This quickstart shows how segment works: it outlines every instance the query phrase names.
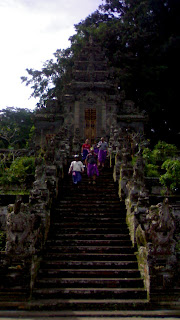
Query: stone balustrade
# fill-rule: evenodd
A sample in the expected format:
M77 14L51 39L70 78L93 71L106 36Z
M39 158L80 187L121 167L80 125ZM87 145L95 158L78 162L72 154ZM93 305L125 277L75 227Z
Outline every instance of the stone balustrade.
M35 173L35 179L32 190L30 191L29 202L24 204L21 196L17 196L15 203L10 205L1 207L0 218L1 226L6 233L6 245L5 252L1 255L3 272L14 269L14 266L18 266L18 271L22 273L22 277L26 277L26 281L29 281L29 290L32 291L38 268L41 258L41 254L48 235L50 224L51 207L57 196L59 191L59 182L64 176L63 168L67 163L67 157L69 154L69 144L68 137L65 130L60 130L57 135L54 135L49 142L48 140L46 146L42 152L41 147L36 148L36 157L35 164L36 168Z
M141 274L144 279L144 283L151 300L157 299L158 293L170 294L177 284L178 274L178 258L176 230L179 223L177 217L177 209L176 212L176 225L171 205L166 197L159 204L159 198L153 195L155 203L151 203L149 191L146 185L146 180L144 176L144 163L141 152L141 144L144 144L141 133L131 130L123 130L119 128L114 128L111 130L110 143L110 155L114 170L113 176L119 187L119 197L125 201L127 213L126 220L129 228L131 239L135 248L137 248L137 256L139 267ZM135 148L137 150L136 161L133 165L132 158ZM112 160L114 158L114 164Z

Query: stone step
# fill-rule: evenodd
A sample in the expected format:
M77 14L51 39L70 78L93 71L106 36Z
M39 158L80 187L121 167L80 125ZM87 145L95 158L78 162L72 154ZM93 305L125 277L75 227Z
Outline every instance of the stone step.
M117 208L122 211L122 207L121 206L118 202L106 201L92 201L94 202L88 201L90 202L85 201L83 202L79 201L75 202L76 201L71 201L71 202L59 203L58 208L60 208L61 209L62 207L77 206L81 209L81 207L84 208L95 208L99 207L103 208L107 208L108 205L108 208Z
M50 252L46 252L44 258L45 260L49 259L54 261L55 260L63 260L70 261L68 260L85 261L92 261L96 260L103 261L117 261L121 260L122 261L137 261L136 256L133 254L124 254L118 255L120 254L100 253L76 253L60 253L54 252L56 253Z
M51 217L51 221L53 221L54 217L55 219L59 217L61 219L65 218L70 217L83 217L94 217L92 216L99 218L103 217L116 218L123 219L125 222L126 216L126 214L117 209L112 210L102 210L101 208L97 208L93 210L86 208L79 210L77 209L79 208L67 207L63 208L65 209L61 208L59 211L52 213Z
M114 213L110 212L109 213L103 212L95 212L97 211L89 212L78 212L78 216L76 213L72 212L67 212L67 213L62 209L52 213L51 219L57 218L65 220L69 218L80 221L81 219L85 219L89 220L94 219L119 219L119 221L124 221L126 216L123 214L118 212Z
M52 268L54 269L47 269L43 268L39 270L40 277L41 276L45 277L43 276L58 277L79 277L89 277L87 278L93 277L91 278L98 277L96 278L103 277L113 278L116 277L123 278L121 277L128 278L139 278L140 274L139 270L133 269L119 269L117 268L103 269L98 268L96 269L78 268L80 269L75 268L69 269L71 268L62 268L58 269Z
M123 212L117 207L112 208L108 207L103 207L97 206L96 208L94 207L89 206L85 207L79 207L78 209L78 206L67 206L59 208L59 212L65 211L64 212L65 216L68 212L68 214L76 213L77 215L80 214L88 214L86 213L93 214L101 214L105 213L111 215L116 214L120 214L118 215L125 218L126 216L124 212ZM57 213L58 212L54 213L57 214Z
M138 265L136 261L75 261L71 260L67 261L59 260L61 261L55 260L56 261L43 260L42 266L42 270L44 267L45 269L50 268L60 269L61 268L78 268L82 269L89 268L95 269L98 268L102 269L111 268L116 269L114 268L129 269L138 269Z
M67 310L63 311L59 310L59 311L53 310L55 311L44 310L46 311L40 310L41 311L36 310L28 311L19 310L15 311L17 319L27 319L46 320L44 319L53 320L57 319L60 320L100 320L104 319L109 320L116 319L120 320L121 319L129 319L134 320L138 318L142 320L152 319L161 320L165 318L169 320L179 318L179 314L178 310L168 310L163 309L161 310L157 309L155 310L150 308L150 305L146 306L145 302L144 305L145 308L138 308L138 305L143 306L142 304L138 304L136 303L137 310L122 310L114 311L116 310L106 311L71 311ZM12 318L14 312L10 310L10 311L3 311L0 312L0 316L3 320Z
M50 252L61 253L81 253L81 252L85 254L86 253L111 253L121 254L121 253L125 254L130 254L134 253L134 248L125 246L126 247L121 247L107 246L109 247L103 246L54 246L56 245L48 247L47 245L47 250L49 249Z
M61 202L56 208L56 211L53 212L55 212L62 209L63 207L66 208L74 206L77 207L79 206L79 209L83 208L88 209L94 208L94 210L95 210L101 207L101 208L112 209L118 209L122 214L127 212L125 212L125 211L119 204L112 201L109 204L108 201L104 201L94 202L90 200L88 201L84 201L84 203L80 200L78 201L66 202L63 206Z
M53 238L55 241L58 240L73 240L71 239L78 240L116 240L129 240L130 238L129 233L111 234L100 234L92 233L94 234L88 233L90 234L84 233L71 233L65 234L57 233L59 234L54 234L54 232L50 232L49 235L49 239Z
M105 234L105 233L110 235L112 234L116 234L116 236L118 232L121 232L121 234L129 234L129 232L125 225L123 229L123 230L119 228L102 228L98 227L90 228L86 227L82 228L59 228L56 234L56 235L63 234L70 234L74 233L81 234L87 233L88 234ZM51 232L54 232L55 230L53 227L52 228ZM57 228L56 229L57 231Z
M78 189L79 191L79 193L76 192L73 187L71 190L69 188L62 190L60 197L58 199L59 202L63 200L79 200L84 199L82 200L87 200L87 202L91 202L90 201L95 199L100 200L103 202L105 200L119 200L119 203L123 210L125 207L119 199L117 195L117 191L114 191L112 188L108 189L107 188L107 187L98 191L93 187L93 189L92 190Z
M88 202L92 200L103 201L118 201L120 206L123 208L121 209L125 209L125 205L124 202L120 201L119 197L118 196L116 191L113 191L112 188L110 194L106 193L99 195L99 193L98 192L98 197L96 196L95 198L95 194L88 193L78 193L70 194L68 191L67 194L63 197L65 198L60 199L60 201L77 201L81 200L86 201ZM59 203L59 201L57 201L57 206Z
M112 196L117 198L117 190L112 186L109 187L108 184L105 184L103 188L103 186L91 185L83 186L81 185L78 190L75 186L70 187L68 186L61 189L60 199L64 200L63 199L64 196L70 195L73 197L80 197L81 194L86 194L86 197L93 197L93 198L98 196L98 198L104 197L109 198ZM98 193L97 191L98 188Z
M146 299L147 297L147 293L144 289L140 288L46 288L48 289L44 288L39 289L35 288L34 291L34 298L39 298L37 299L45 298L43 299L54 298L66 298L71 297L71 299L87 299L104 299L102 298L111 299Z
M15 288L17 287L13 287L9 288L5 288L1 291L0 292L0 301L13 301L17 299L18 301L22 301L27 300L29 296L28 293L24 292L22 292L22 288L20 289Z
M125 219L121 217L122 218L106 217L99 217L99 215L89 215L88 217L88 213L86 216L80 215L81 216L76 216L76 214L72 214L64 217L62 216L64 215L57 215L52 217L51 220L51 226L53 223L53 225L61 223L66 224L76 224L74 225L81 224L102 224L107 223L112 225L113 226L117 224L121 224L122 225L126 224L125 221Z
M55 223L55 219L59 220L58 219L63 222L66 221L78 221L76 222L87 221L85 222L93 221L98 222L96 221L101 221L113 223L125 223L125 215L123 215L120 213L114 213L90 212L79 212L77 216L77 214L72 212L71 214L63 212L63 210L61 210L52 214L51 221L52 219Z
M86 240L79 240L75 239L63 240L58 240L53 238L52 240L48 240L47 242L47 246L55 246L53 245L60 246L66 246L70 244L72 246L108 246L117 247L115 246L126 247L124 246L131 247L132 245L132 244L130 240L96 240L98 239L92 240L94 239Z
M112 180L112 174L107 173L100 171L100 175L98 176L96 180L100 183L105 183L108 179L108 183L111 184L115 185L114 181ZM86 172L82 174L82 179L81 184L85 184L89 182L89 179L86 173ZM66 185L73 184L72 182L72 178L70 175L69 179L67 179L65 180L63 185ZM109 179L110 177L111 179Z
M106 287L109 288L144 288L143 280L140 278L98 278L100 279L94 278L53 278L47 277L49 278L39 278L35 284L36 288L40 287L43 288L48 287L52 288L61 287L61 288L68 287L77 287L77 285L81 288L95 287L102 288Z
M71 229L73 228L78 229L76 228L83 229L81 228L87 229L91 228L93 229L97 229L99 228L108 230L117 229L121 230L123 229L127 230L127 226L125 222L121 223L115 223L103 222L99 221L99 223L91 222L79 222L81 221L73 222L64 222L60 221L62 222L54 222L52 227L54 228L52 229Z
M102 189L100 188L103 187L107 186L108 188L112 187L113 189L116 188L116 184L112 181L112 178L110 181L108 176L102 180L102 179L97 178L96 181L96 185L90 184L88 183L90 182L89 179L84 176L82 176L82 180L80 184L79 183L80 188L83 188L87 190L92 187L98 187L98 189ZM77 187L73 184L72 180L68 181L64 181L63 188L74 189L74 187Z
M0 302L0 309L3 310L7 309L20 310L36 310L36 311L40 310L42 315L42 311L51 310L51 314L55 311L60 310L61 314L65 314L67 317L67 312L82 315L80 312L85 311L83 312L87 315L93 312L94 316L98 311L103 315L107 316L107 311L111 311L114 316L119 309L122 315L122 310L146 310L149 304L147 299L69 299L71 298L65 299L50 299L39 299L31 300L27 302L20 302L16 300L9 302ZM77 317L74 318L77 319Z
M107 207L97 206L89 206L89 205L85 207L71 205L67 206L66 206L59 208L59 210L53 213L52 216L58 216L56 215L61 214L64 212L65 217L68 214L76 214L78 218L78 215L85 215L89 214L94 215L92 214L99 216L103 214L107 215L105 216L109 215L109 217L113 216L115 213L115 215L119 215L119 218L126 218L126 213L117 207L112 207L112 208L108 206Z
M91 203L92 200L95 204L95 201L101 201L102 205L103 203L107 203L109 202L113 204L118 205L120 206L123 211L125 208L121 203L118 198L110 191L109 193L106 193L106 190L102 190L102 192L97 194L94 194L94 196L90 195L85 198L86 197L80 197L80 194L78 197L77 195L74 191L74 194L72 190L71 194L70 192L71 198L70 200L67 199L67 194L63 194L65 195L59 200L59 205L61 201L69 201L76 203L77 203L79 199L79 203L82 200L88 204L92 204ZM118 202L118 200L119 201L119 205ZM80 193L81 195L81 190ZM57 206L58 208L58 203Z

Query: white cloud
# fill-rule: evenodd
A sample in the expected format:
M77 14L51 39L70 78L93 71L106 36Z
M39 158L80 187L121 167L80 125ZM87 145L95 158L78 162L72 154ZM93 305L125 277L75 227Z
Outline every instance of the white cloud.
M58 49L68 48L69 44L68 38L75 33L74 26L98 8L103 0L0 0L0 28L1 32L0 69L1 73L0 80L0 87L1 91L0 100L0 110L6 106L25 107L35 108L35 100L27 100L32 92L30 88L25 87L21 82L20 77L28 74L24 71L27 68L41 69L43 62L52 58L54 52Z

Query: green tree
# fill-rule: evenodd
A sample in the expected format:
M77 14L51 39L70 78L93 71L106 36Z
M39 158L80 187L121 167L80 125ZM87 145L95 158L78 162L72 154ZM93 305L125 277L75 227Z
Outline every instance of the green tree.
M102 5L92 14L75 26L76 32L71 38L71 47L63 51L59 50L54 54L56 60L51 60L47 61L41 71L37 70L27 69L28 77L22 77L23 82L27 85L31 85L33 91L32 95L40 98L40 103L44 103L50 98L55 98L59 99L64 89L64 87L71 78L72 72L71 68L80 49L87 44L90 34L103 47L109 59L109 65L113 67L115 71L114 75L118 87L126 93L126 98L134 100L141 110L145 110L149 116L149 122L146 129L149 138L155 143L166 136L167 141L170 143L174 142L178 144L179 123L176 115L177 111L178 91L179 62L180 48L180 21L179 17L180 5L180 0L104 0Z
M15 108L9 108L11 107L1 110L0 115L0 135L1 147L7 148L11 147L16 148L23 148L26 146L26 142L28 141L31 128L33 124L33 112L27 109Z
M35 158L31 156L32 157L23 157L17 158L11 163L10 167L4 167L4 171L0 170L0 182L1 186L6 187L12 187L10 186L15 185L22 186L24 190L25 189L26 189L27 178L31 176L31 180L35 173Z
M167 171L160 177L160 183L166 187L168 192L170 190L174 193L179 193L180 189L180 160L176 159L177 160L172 159L168 159L163 163L162 168L163 169Z
M28 76L22 76L21 78L22 82L26 84L26 86L31 86L32 92L31 97L39 98L39 104L44 105L47 100L55 98L60 98L64 85L70 80L72 63L72 54L70 49L62 50L58 49L54 54L54 58L46 61L43 65L42 70L26 69Z
M102 10L112 16L112 19L119 28L119 35L117 26L118 44L115 40L118 49L114 51L111 56L114 60L116 66L123 70L119 75L119 85L125 90L128 97L133 99L140 107L148 112L149 116L148 135L156 142L165 136L171 144L176 138L176 143L179 143L178 135L179 131L179 127L178 120L176 116L177 111L178 89L178 84L177 80L179 73L180 35L180 21L179 17L180 5L180 1L176 0L124 0L120 1L116 0L106 0L104 5L100 6Z
M168 179L169 177L172 185L174 185L172 181L175 173L173 165L177 165L179 160L176 159L178 152L178 150L176 146L172 144L169 144L164 141L159 141L154 147L152 150L149 148L145 148L143 151L143 157L145 161L145 174L149 177L159 177L162 184L167 186L168 184ZM172 167L168 167L168 163L172 165ZM175 185L177 184L177 180L175 178ZM163 172L168 171L165 173Z

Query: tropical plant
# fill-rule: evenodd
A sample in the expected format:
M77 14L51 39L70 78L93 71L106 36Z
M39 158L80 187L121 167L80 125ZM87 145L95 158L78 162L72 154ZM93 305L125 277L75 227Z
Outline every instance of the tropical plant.
M175 115L177 114L178 88L179 63L180 49L180 21L179 17L180 5L180 1L173 0L104 0L102 5L92 14L75 26L76 34L71 37L71 47L65 50L57 50L54 55L55 59L52 59L46 62L41 70L27 69L28 77L22 77L22 81L27 85L30 85L32 89L32 96L39 97L41 104L45 105L47 100L53 98L60 99L66 84L71 81L73 64L76 60L78 53L84 45L85 47L91 35L98 43L104 49L109 60L109 66L113 68L115 81L121 92L125 92L127 98L132 100L139 106L141 110L145 110L149 116L149 121L147 127L148 138L155 143L165 136L169 143L179 143L178 135L179 131L179 119Z
M5 167L3 173L1 170L0 180L0 184L4 187L15 185L22 186L26 189L26 181L29 175L33 176L35 173L35 157L30 156L32 157L21 157L14 160L11 164L9 168Z
M152 151L150 148L145 148L143 151L143 157L145 160L146 164L160 165L161 168L162 163L168 158L172 158L176 155L178 150L176 146L172 144L167 143L164 141L159 141L154 147Z
M147 165L146 163L145 170L145 175L149 177L157 177L155 178L159 177L158 178L160 177L160 173L158 169L158 166L154 164L148 163Z
M160 182L167 190L172 192L175 193L179 192L180 188L180 161L177 157L178 153L178 150L176 146L172 144L169 144L164 141L160 141L155 145L153 150L146 148L143 151L143 157L145 161L145 172L146 176L151 177L159 177Z
M0 137L1 147L4 148L25 148L26 144L29 139L30 130L33 124L33 112L26 109L16 108L9 108L9 107L0 111Z
M162 165L162 169L166 170L165 174L161 175L160 179L160 183L168 189L166 190L169 190L173 192L174 193L176 193L180 191L180 160L176 159L176 160L171 159L167 159Z

